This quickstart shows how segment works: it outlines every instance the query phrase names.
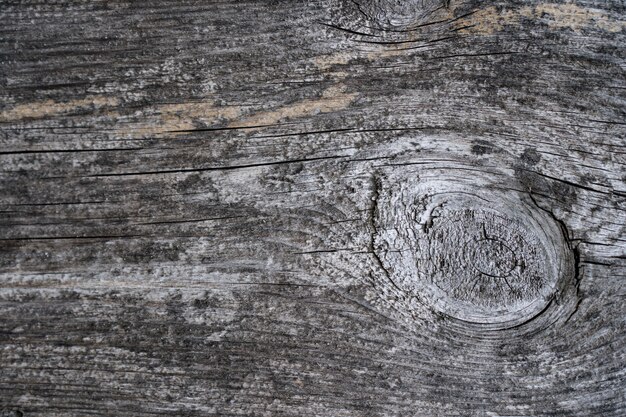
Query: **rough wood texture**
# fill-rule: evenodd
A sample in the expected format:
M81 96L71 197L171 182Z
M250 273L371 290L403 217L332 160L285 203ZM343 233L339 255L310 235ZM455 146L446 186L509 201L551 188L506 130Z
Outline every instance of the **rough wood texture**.
M626 254L625 3L617 0L547 1L354 0L70 1L0 0L0 416L11 416L514 416L621 416L626 414Z

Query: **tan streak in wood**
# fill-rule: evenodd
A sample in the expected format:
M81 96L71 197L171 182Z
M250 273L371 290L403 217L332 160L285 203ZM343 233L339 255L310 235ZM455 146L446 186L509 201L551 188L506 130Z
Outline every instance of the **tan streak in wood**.
M117 106L119 102L118 98L103 96L94 96L66 102L57 102L53 100L47 100L23 104L18 105L10 109L0 112L0 121L5 122L10 122L28 119L40 119L53 116L63 115L74 111L88 109L97 109L103 107Z
M333 86L324 91L320 99L310 100L305 100L280 109L271 111L254 114L242 120L230 124L229 127L248 127L261 126L275 124L283 120L290 118L296 118L314 115L320 113L327 113L340 110L345 108L357 97L357 93L345 93L340 86Z
M152 122L129 126L119 129L118 133L134 136L141 136L161 134L165 133L176 134L176 131L191 130L195 128L197 123L202 123L208 125L214 124L222 120L230 120L238 117L241 113L241 109L236 106L215 106L212 101L203 102L168 104L159 105L152 109L145 111L156 113L155 118Z
M351 59L355 58L355 55L345 52L340 52L331 54L320 56L313 59L313 64L319 69L323 71L327 70L335 65L344 65L348 64Z
M165 133L174 134L178 131L191 130L195 128L197 123L202 123L208 125L221 121L229 122L227 127L247 127L274 124L287 118L294 118L340 110L348 106L357 95L343 93L340 87L331 87L323 92L322 97L316 100L305 100L277 110L256 113L238 120L242 114L242 110L239 106L223 107L216 107L212 102L196 103L187 103L160 105L152 110L157 113L156 118L153 122L132 126L126 126L118 130L118 133L133 136L141 136L161 134Z
M321 71L331 74L337 78L345 78L349 74L342 71L337 71L327 72L334 66L341 66L349 64L350 60L360 58L370 61L374 61L378 59L382 58L406 55L406 46L400 45L378 45L373 48L375 49L365 52L340 52L328 55L317 57L313 60L314 65ZM417 35L411 34L408 40L415 40Z
M464 26L468 23L473 26L463 30L462 33L491 34L501 31L507 26L519 26L523 19L536 20L541 19L552 29L570 29L577 32L583 29L598 29L612 33L622 31L626 26L626 22L613 18L603 11L585 8L572 4L542 4L544 5L522 7L517 9L499 11L494 7L489 7L472 14L468 19L463 21Z

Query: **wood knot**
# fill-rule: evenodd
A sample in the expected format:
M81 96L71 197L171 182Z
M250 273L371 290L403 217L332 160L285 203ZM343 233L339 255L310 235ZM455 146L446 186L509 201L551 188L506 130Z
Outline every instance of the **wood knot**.
M393 29L405 29L418 24L427 19L431 15L447 6L447 2L443 0L353 0L349 1L355 6L365 19L382 28Z
M542 312L572 279L574 274L573 256L559 224L543 211L517 193L444 182L407 182L379 186L375 224L374 249L391 282L406 294L416 298L439 314L468 322L494 327L510 327L529 320Z
M380 47L401 50L406 50L426 47L432 42L452 35L457 23L455 12L449 8L449 2L444 0L337 0L329 10L327 26L354 41L374 47Z
M475 316L478 312L486 318L505 313L513 309L523 308L543 295L542 290L550 288L549 277L553 275L548 270L549 256L545 244L536 231L509 215L490 209L478 199L449 196L445 198L433 198L430 204L437 205L436 218L429 230L416 233L417 245L416 261L419 273L427 277L446 300L442 307L451 314L466 316L468 311Z

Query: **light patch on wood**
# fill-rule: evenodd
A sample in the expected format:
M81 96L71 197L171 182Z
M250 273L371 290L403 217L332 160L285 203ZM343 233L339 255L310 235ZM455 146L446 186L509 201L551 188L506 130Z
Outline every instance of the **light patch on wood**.
M294 118L336 111L347 107L356 96L355 93L345 94L340 86L334 86L324 91L320 99L303 101L275 110L253 114L238 120L242 115L242 108L237 106L215 106L213 102L167 104L158 106L152 109L156 116L151 121L136 125L128 124L118 130L119 134L134 136L146 136L166 133L171 134L182 133L181 131L196 129L198 123L211 125L221 121L228 122L228 127L250 127L274 124L287 118Z
M377 49L368 53L367 58L370 61L374 61L378 59L384 58L388 58L400 56L407 56L407 45L384 45L377 48Z
M569 28L576 31L586 28L597 28L609 32L619 32L626 27L626 22L614 19L607 14L601 11L588 9L571 4L557 5L546 4L535 7L535 16L542 16L545 12L554 18L547 23L552 27L563 28Z
M119 102L118 98L103 96L94 96L81 99L73 100L66 102L58 102L51 99L33 103L20 104L10 109L0 112L0 122L12 122L27 119L40 119L53 116L63 115L75 111L89 109L96 109L108 106L117 106Z
M153 135L165 133L178 133L175 131L193 130L198 122L208 125L214 124L222 120L226 121L238 117L241 113L241 109L236 106L215 106L213 101L206 102L201 102L166 104L160 105L152 109L156 116L156 120L132 127L126 126L118 131L120 133L135 136L140 136Z
M230 124L229 127L249 127L269 125L275 124L283 120L290 118L297 118L307 116L312 116L321 113L328 113L346 108L356 97L357 93L344 93L341 86L333 86L323 92L321 98L313 100L305 100L276 110L254 114L240 121Z
M321 70L326 70L330 68L335 65L346 65L354 56L351 54L344 52L339 52L337 53L320 56L313 59L313 62L316 67Z
M612 33L622 31L626 26L625 22L614 18L604 11L585 8L572 4L543 4L535 6L528 6L517 9L499 11L494 7L488 7L471 15L463 24L471 24L472 26L462 31L463 33L492 34L501 31L507 26L519 26L523 19L536 20L541 19L552 29L570 29L577 32L583 29L598 29Z

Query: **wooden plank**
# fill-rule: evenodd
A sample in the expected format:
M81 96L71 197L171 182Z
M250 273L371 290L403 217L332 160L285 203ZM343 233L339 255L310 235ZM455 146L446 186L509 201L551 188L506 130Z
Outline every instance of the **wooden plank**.
M133 1L66 0L57 2L1 0L0 13L0 416L171 415L200 416L422 416L620 416L626 413L626 307L622 282L626 276L625 4L621 1L325 0L294 2L277 0Z

